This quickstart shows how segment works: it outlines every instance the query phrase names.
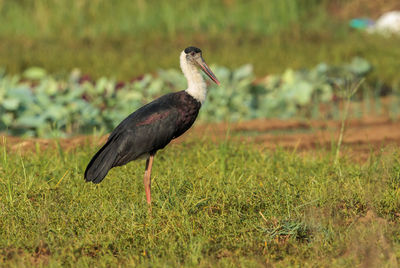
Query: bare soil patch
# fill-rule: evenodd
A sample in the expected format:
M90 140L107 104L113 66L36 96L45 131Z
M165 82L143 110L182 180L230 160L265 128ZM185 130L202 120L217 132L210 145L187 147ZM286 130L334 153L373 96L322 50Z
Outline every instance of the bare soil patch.
M226 137L228 132L233 139L237 138L258 144L264 147L274 149L278 147L291 148L302 151L308 151L318 149L331 149L333 145L336 145L340 132L341 122L333 120L313 120L303 121L289 120L285 121L275 120L254 120L254 121L232 124L215 124L198 126L190 135L207 135L216 139L222 139ZM387 151L398 150L400 143L400 120L395 120L385 117L367 117L369 118L356 119L347 121L343 141L343 150L348 156L357 160L366 160L373 153L379 153L383 147Z
M278 147L289 148L304 151L319 149L331 149L332 145L336 144L340 130L341 122L333 120L285 120L261 119L237 123L220 123L198 124L173 143L179 143L186 140L192 140L201 138L210 139L216 142L228 139L256 144L261 147L274 149ZM368 156L382 148L389 151L398 150L400 143L400 120L394 120L387 117L369 117L360 119L349 120L346 124L346 128L343 139L344 150L348 156L364 161ZM7 148L12 150L29 151L42 150L59 147L66 151L90 144L98 147L105 142L107 136L100 137L90 136L80 136L69 138L49 139L2 136L0 142L6 144Z

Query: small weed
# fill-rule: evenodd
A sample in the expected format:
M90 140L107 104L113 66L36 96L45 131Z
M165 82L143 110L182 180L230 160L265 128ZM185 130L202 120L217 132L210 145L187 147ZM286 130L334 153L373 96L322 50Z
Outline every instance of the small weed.
M340 154L340 150L342 143L344 133L345 129L345 125L348 115L351 102L351 98L355 95L361 85L364 81L364 79L361 79L357 84L351 85L345 85L345 88L341 87L340 88L341 92L345 99L345 107L342 115L341 126L338 140L336 148L335 160L335 164L337 164L339 160Z

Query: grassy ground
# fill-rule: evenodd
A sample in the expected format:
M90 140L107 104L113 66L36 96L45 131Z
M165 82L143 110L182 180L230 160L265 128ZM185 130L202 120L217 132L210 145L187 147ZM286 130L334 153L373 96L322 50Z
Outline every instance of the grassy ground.
M244 34L212 36L199 35L193 36L184 36L180 39L156 38L137 41L133 38L114 38L79 40L65 40L53 39L37 40L26 38L0 38L0 66L4 66L9 73L19 73L31 66L41 66L53 73L65 74L77 67L94 78L104 76L128 80L147 72L153 73L160 69L179 68L178 57L181 49L185 48L188 44L193 44L202 48L207 62L233 68L249 63L253 64L256 75L260 77L273 73L280 73L289 68L300 68L313 67L317 64L324 61L331 64L338 64L349 61L356 56L364 57L373 64L374 69L368 79L383 81L390 86L397 87L400 83L396 70L400 68L399 61L395 60L400 57L399 51L400 39L389 40L378 36L367 36L358 33L354 33L345 37L314 34L308 32L297 36L291 34L269 37L263 36L257 37Z
M308 153L298 153L292 150L269 150L233 141L211 143L206 140L191 140L171 146L157 155L153 172L153 213L148 215L142 182L144 160L112 170L101 185L86 184L83 179L84 168L98 147L97 142L88 139L87 145L66 151L59 149L42 149L39 145L33 152L6 148L0 139L0 266L15 267L38 265L91 267L130 266L156 266L216 267L273 265L277 266L396 267L400 256L400 161L400 151L373 154L362 164L345 158L333 166L335 152L318 150ZM110 76L126 79L162 68L178 67L178 52L189 44L201 47L208 62L232 67L247 63L253 63L257 75L280 72L289 67L300 68L312 66L322 61L333 63L347 62L354 56L363 56L373 63L375 68L369 79L383 81L389 85L399 83L399 39L370 36L348 30L346 20L339 20L328 12L326 3L334 1L263 1L225 0L216 4L213 0L195 1L136 1L64 0L54 1L0 0L0 32L0 64L10 73L21 73L24 69L35 65L44 67L52 73L65 73L76 67L95 77Z
M8 36L12 35L38 38L54 36L61 36L83 38L94 38L100 36L125 36L146 37L151 34L174 37L179 33L199 32L220 33L227 29L231 32L244 32L250 30L257 34L270 34L290 27L291 23L301 21L307 14L314 13L318 18L325 15L322 9L324 1L318 0L275 0L269 1L255 0L250 2L243 0L235 0L215 1L211 0L195 1L194 0L177 2L172 0L166 0L161 3L157 1L123 0L112 2L101 0L79 0L75 1L61 0L55 1L39 0L34 2L25 0L8 1L0 0L0 7L1 17L9 23L0 25L0 36Z
M349 30L346 19L337 17L330 12L328 3L334 1L244 1L240 0L212 1L182 1L178 4L165 1L161 4L145 1L120 1L111 4L107 1L91 1L87 0L73 1L19 1L0 1L0 16L6 23L0 23L0 63L9 73L19 73L31 66L41 66L53 73L66 73L77 67L94 77L107 76L114 76L120 79L127 80L147 72L154 72L161 68L178 68L178 55L181 50L189 45L196 45L202 48L208 62L233 67L249 63L255 65L255 71L258 76L281 72L289 67L294 68L310 67L322 61L333 63L347 62L354 56L362 56L372 62L375 67L370 79L383 81L389 84L400 83L396 72L399 68L399 53L400 39L396 38L387 39L379 36L370 36Z
M273 151L257 149L250 144L241 144L228 141L217 144L193 140L171 146L157 155L153 172L153 213L148 216L142 181L144 161L134 162L124 167L114 169L100 185L87 184L82 180L85 166L96 149L91 140L86 146L67 151L37 148L36 152L7 151L2 147L0 173L0 265L15 266L38 264L49 264L53 266L78 265L79 267L124 265L206 267L212 266L223 267L237 265L246 267L269 264L286 267L287 265L353 267L357 265L374 266L396 266L400 253L399 195L400 171L399 152L373 156L363 165L343 158L337 167L333 165L334 153L317 151L310 155L282 150Z

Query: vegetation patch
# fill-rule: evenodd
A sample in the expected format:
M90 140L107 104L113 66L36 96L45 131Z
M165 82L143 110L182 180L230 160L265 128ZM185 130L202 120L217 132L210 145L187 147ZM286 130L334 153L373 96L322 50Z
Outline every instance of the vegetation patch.
M133 162L126 166L113 169L105 181L98 185L84 183L83 170L97 148L88 144L68 151L48 148L34 152L2 149L0 175L0 245L2 265L76 265L99 266L133 265L154 266L171 265L198 266L255 265L270 264L282 266L293 265L361 265L366 262L387 265L396 264L400 248L399 204L398 187L400 165L398 150L378 157L371 154L369 161L359 164L343 158L334 166L334 152L303 155L280 149L274 151L257 149L249 145L229 141L214 143L193 141L171 146L157 155L153 172L153 214L148 214L142 182L144 161Z
M132 112L161 95L186 88L186 82L182 73L173 69L159 71L157 76L146 74L130 82L119 82L115 79L103 77L97 80L93 80L74 69L67 78L55 77L47 74L46 70L36 67L28 68L21 76L3 74L0 78L0 130L13 135L56 137L79 133L106 132L110 131L121 121ZM350 63L334 66L322 63L309 70L286 70L282 75L272 75L254 82L254 74L251 64L233 70L223 67L214 66L212 67L222 86L209 85L208 97L199 116L201 121L212 122L224 121L229 122L259 118L318 118L323 117L338 118L340 113L340 101L346 97L346 90L369 73L372 67L365 59L354 58ZM353 98L366 103L373 99L378 103L382 94L393 94L392 103L389 108L391 117L396 118L400 112L397 88L391 89L369 83L362 86L361 92ZM368 114L368 109L357 109L358 116Z

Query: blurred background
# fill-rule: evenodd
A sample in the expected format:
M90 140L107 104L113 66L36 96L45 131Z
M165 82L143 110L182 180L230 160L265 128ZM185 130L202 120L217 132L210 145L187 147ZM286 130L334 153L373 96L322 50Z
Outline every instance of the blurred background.
M204 122L233 122L264 118L293 119L340 119L343 114L343 100L352 99L349 117L360 117L383 115L396 121L400 112L400 25L399 18L400 2L396 0L379 1L359 0L246 0L160 1L128 0L111 1L99 0L16 0L10 1L0 0L0 132L12 135L39 136L67 136L109 131L130 113L145 103L167 92L185 89L185 81L179 70L179 52L189 45L200 47L206 60L222 83L220 88L210 85L209 97L199 118Z

